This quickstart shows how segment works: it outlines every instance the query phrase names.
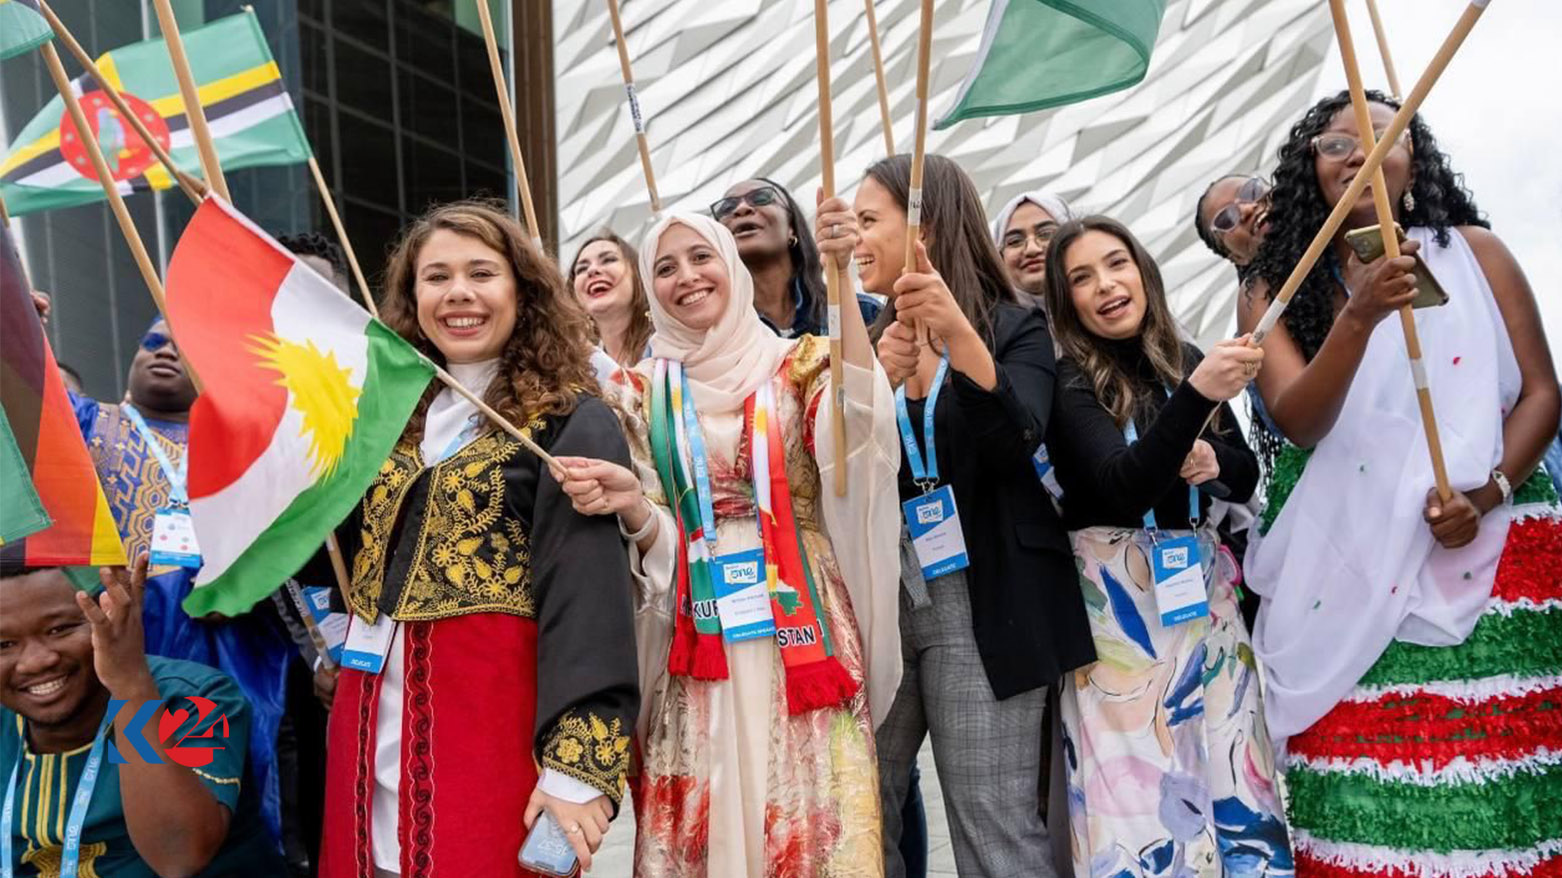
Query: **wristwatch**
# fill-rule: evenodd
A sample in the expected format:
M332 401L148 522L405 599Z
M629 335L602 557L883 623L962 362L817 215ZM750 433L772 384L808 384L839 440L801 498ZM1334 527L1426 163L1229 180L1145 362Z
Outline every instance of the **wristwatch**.
M1505 504L1511 503L1513 492L1511 484L1508 478L1500 469L1494 468L1491 472L1491 478L1496 484L1502 496L1502 503Z

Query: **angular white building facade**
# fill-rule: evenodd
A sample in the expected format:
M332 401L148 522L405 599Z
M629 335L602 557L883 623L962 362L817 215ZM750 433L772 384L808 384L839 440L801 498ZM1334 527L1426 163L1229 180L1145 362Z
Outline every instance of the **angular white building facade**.
M1159 259L1174 311L1186 328L1205 344L1231 331L1235 290L1234 272L1199 243L1191 225L1195 202L1209 181L1227 172L1267 171L1288 129L1308 104L1332 37L1327 8L1314 0L1170 0L1146 80L1134 88L1069 107L1018 116L971 120L929 134L929 150L954 158L972 175L992 212L1017 191L1046 186L1070 200L1078 211L1108 213L1129 225ZM809 206L820 178L812 0L623 0L622 14L664 207L703 210L735 181L759 175L777 178ZM603 225L636 240L651 216L604 0L554 0L561 249L566 260L587 235ZM837 186L849 196L867 166L885 153L863 0L830 0ZM916 0L881 0L876 4L897 150L910 151L915 109ZM936 7L931 104L935 117L947 108L977 49L989 0L939 0Z

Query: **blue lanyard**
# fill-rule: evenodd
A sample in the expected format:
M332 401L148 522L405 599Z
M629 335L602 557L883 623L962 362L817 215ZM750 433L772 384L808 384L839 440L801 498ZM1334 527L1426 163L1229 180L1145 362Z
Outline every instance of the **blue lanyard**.
M680 383L682 425L690 456L697 504L700 512L703 532L711 557L715 557L717 536L706 446L694 407L692 392L687 376L679 362L673 361L668 364Z
M1189 520L1192 527L1196 530L1200 515L1198 492L1193 486L1189 484ZM1146 530L1153 532L1159 530L1152 503L1144 515L1144 523ZM1131 445L1137 442L1138 437L1135 425L1131 417L1123 430L1126 441Z
M439 454L438 458L427 463L431 466L443 462L452 456L475 437L481 416L482 415L473 413L468 419L466 424Z
M926 450L926 465L919 449L909 416L904 383L897 389L895 395L897 421L913 479L926 493L938 484L939 476L938 463L936 455L934 419L937 399L942 389L949 367L949 359L947 352L941 359L924 403L923 424L924 443Z
M63 843L60 878L77 878L82 832L96 782L101 771L107 731L114 717L106 713L95 737L73 799ZM15 795L19 770L24 758L22 752L26 742L24 736L19 742L18 755L11 772L3 804L0 808L0 877L13 878L13 828Z
M172 462L155 434L147 424L140 412L127 401L120 406L121 411L125 413L158 462L170 484L170 503L176 506L188 506L187 477L188 454L183 455L177 468Z

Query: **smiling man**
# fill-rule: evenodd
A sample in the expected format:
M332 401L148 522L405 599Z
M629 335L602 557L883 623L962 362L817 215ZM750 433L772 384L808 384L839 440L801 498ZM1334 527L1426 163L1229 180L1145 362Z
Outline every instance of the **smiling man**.
M103 571L104 590L95 599L79 593L59 568L0 567L0 783L5 783L0 840L7 872L22 878L52 878L63 873L84 876L268 876L282 874L282 865L260 822L256 790L244 772L249 713L244 697L223 673L192 663L145 656L140 608L146 573L144 557L134 573ZM143 760L130 727L140 706L149 700L188 714L166 740L183 747L210 747L210 761L196 769L176 763L157 739L161 709L148 720L142 734L160 761ZM213 706L203 719L190 695L208 700ZM116 716L107 716L111 698L127 702ZM118 765L108 752L116 747L126 762Z
M253 612L231 620L194 620L180 606L189 593L201 563L198 546L192 542L184 552L167 552L188 523L185 459L190 411L197 397L195 385L165 320L158 319L148 327L130 363L127 397L117 405L73 396L78 421L128 554L132 557L149 552L152 560L143 613L146 651L152 655L197 662L223 671L236 682L253 707L250 762L270 832L280 834L280 797L275 771L275 742L282 712L289 640L273 612Z

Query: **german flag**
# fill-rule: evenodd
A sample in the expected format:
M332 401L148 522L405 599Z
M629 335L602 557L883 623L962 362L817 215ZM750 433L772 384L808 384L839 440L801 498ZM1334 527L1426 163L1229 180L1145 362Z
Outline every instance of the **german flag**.
M302 126L252 10L215 21L184 34L185 47L223 170L304 162L311 154ZM13 215L97 202L104 198L94 166L60 97L56 96L20 131L0 166L0 194ZM179 88L163 40L157 39L125 46L100 56L95 63L181 168L194 172L200 164ZM166 189L176 184L136 131L120 115L89 75L82 75L72 83L121 193Z
M0 556L32 566L124 565L126 559L120 538L32 300L31 291L7 227L0 222L0 401L5 423L0 433L10 433L15 454L0 454L0 461L22 462L22 470L4 470L7 518L32 518L31 526L49 525L0 547ZM26 474L47 518L39 522L35 510L10 508L30 499L17 483ZM9 528L26 533L29 528Z
M0 59L12 57L26 52L41 45L52 38L52 30L40 11L35 0L0 0Z

